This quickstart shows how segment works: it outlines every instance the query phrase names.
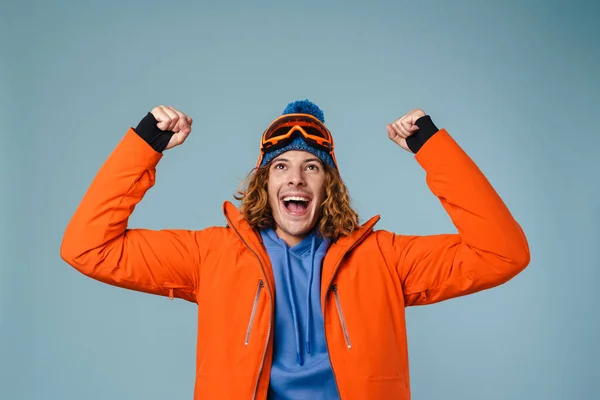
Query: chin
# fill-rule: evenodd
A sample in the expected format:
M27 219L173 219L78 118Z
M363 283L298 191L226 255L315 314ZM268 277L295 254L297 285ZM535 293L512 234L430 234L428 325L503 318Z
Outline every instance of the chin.
M284 222L285 223L279 224L279 225L281 229L291 235L296 236L305 236L309 234L313 228L314 224L310 225L298 226L294 226L294 224L288 224Z
M317 225L316 221L291 221L285 218L276 218L275 221L277 229L282 233L284 233L287 235L298 238L303 238L309 235L313 229Z

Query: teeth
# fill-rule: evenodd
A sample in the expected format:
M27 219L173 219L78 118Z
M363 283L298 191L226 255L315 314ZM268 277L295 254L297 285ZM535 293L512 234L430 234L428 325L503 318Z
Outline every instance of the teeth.
M283 201L297 201L308 202L309 200L308 198L295 196L288 196L283 198Z

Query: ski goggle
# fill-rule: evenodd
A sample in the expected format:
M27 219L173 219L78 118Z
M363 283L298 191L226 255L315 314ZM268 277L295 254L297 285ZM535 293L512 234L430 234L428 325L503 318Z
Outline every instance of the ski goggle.
M334 144L332 135L322 122L313 116L308 114L286 114L275 119L263 133L261 141L261 149L259 158L257 164L257 168L259 167L265 154L281 148L287 145L299 135L303 138L306 143L312 147L327 152L332 158L337 168L337 163L334 153Z

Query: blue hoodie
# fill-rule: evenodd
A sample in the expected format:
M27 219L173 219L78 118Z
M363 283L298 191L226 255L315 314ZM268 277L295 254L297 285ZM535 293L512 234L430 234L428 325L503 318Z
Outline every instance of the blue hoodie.
M329 245L329 240L313 232L301 242L291 248L270 228L260 232L273 268L276 289L275 310L274 347L273 361L268 398L272 400L295 399L330 400L339 398L326 346L323 319L320 302L321 274L322 261Z

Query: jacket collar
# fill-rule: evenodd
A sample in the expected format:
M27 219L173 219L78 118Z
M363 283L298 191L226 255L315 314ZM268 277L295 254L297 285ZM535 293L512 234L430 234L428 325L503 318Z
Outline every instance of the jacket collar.
M341 263L345 255L357 246L370 235L381 216L376 215L363 224L360 228L356 230L348 236L342 237L332 244L327 253L323 262L321 281L321 304L323 308L327 293Z
M242 241L247 245L257 249L262 247L262 239L260 235L256 230L252 229L248 222L243 217L239 210L230 201L225 201L223 204L223 212L229 226L234 229Z
M262 239L258 231L254 230L244 218L237 208L230 201L225 201L223 204L223 211L228 225L235 233L245 246L258 257L265 277L267 286L274 297L275 289L273 285L274 281L274 277L269 257L262 243Z
M380 217L376 215L363 224L361 227L349 235L338 239L329 248L323 263L322 280L322 301L334 276L341 261L346 254L362 242L373 230ZM235 231L237 235L244 244L259 257L264 267L264 272L273 291L272 284L274 278L269 258L264 248L260 234L250 226L236 207L230 201L225 201L223 205L223 211L228 224Z

